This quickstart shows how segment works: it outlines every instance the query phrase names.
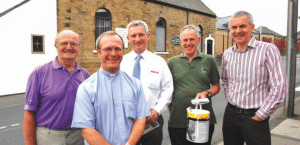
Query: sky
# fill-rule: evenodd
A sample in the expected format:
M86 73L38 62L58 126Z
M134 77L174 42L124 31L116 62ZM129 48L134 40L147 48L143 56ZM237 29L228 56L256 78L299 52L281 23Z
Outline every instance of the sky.
M288 14L287 16L288 6L288 0L202 0L203 3L214 12L217 16L218 17L224 17L233 15L236 12L241 10L249 12L253 16L255 27L256 28L260 26L264 26L282 35L286 36L287 30L287 20ZM298 16L300 16L300 4L298 1ZM299 31L300 26L299 22L299 18L298 21L298 27L297 31Z
M0 13L1 13L6 10L10 8L23 1L24 0L5 0L5 3L4 0L1 0L0 5Z

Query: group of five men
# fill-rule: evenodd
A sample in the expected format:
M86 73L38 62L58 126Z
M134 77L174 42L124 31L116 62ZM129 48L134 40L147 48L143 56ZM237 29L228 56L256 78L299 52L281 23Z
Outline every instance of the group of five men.
M133 50L123 57L124 42L122 38L114 31L104 32L96 41L96 50L101 62L101 68L95 73L90 76L88 72L79 66L75 60L80 48L80 39L78 34L70 30L64 30L58 33L55 39L55 44L58 54L54 60L35 69L29 77L25 98L24 117L24 136L25 144L97 144L132 145L136 144L151 145L162 145L164 120L161 113L169 107L170 115L168 126L169 135L172 145L179 145L198 144L187 141L186 136L187 125L186 108L192 106L191 100L195 98L207 98L211 101L202 108L210 111L209 139L207 145L211 144L216 118L212 106L211 97L215 96L220 90L220 77L215 59L211 56L202 53L196 48L201 39L195 26L189 24L180 30L180 43L183 49L183 53L170 59L166 64L163 58L148 51L147 47L150 36L147 25L144 21L138 20L129 23L127 27L128 33L127 38ZM286 92L286 79L280 55L276 46L272 44L258 41L251 35L254 29L252 15L244 11L239 11L233 15L230 21L230 30L232 37L235 41L235 45L224 52L222 62L222 73L221 77L223 84L225 97L228 102L224 115L223 130L224 144L226 145L259 144L265 145L271 143L270 131L268 121L270 114L274 112L285 98Z

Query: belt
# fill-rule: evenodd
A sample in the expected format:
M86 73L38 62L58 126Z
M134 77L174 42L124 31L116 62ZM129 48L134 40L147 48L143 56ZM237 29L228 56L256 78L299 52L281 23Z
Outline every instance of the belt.
M254 116L255 114L255 112L259 109L245 109L239 108L229 103L228 104L227 106L231 109L238 113L250 116Z

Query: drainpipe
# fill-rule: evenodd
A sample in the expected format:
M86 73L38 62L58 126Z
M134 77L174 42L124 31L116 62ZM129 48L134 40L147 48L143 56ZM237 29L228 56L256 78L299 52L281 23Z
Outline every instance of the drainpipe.
M262 26L260 26L260 41L262 41L261 34L262 36Z
M187 25L189 25L189 10L187 10Z

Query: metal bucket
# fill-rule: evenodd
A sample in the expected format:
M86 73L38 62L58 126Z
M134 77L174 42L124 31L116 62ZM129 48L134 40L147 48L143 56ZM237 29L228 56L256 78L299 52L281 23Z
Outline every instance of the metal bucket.
M188 127L186 133L186 139L191 142L200 143L204 143L208 142L209 136L209 124L210 112L206 110L194 109L187 109L188 125Z

